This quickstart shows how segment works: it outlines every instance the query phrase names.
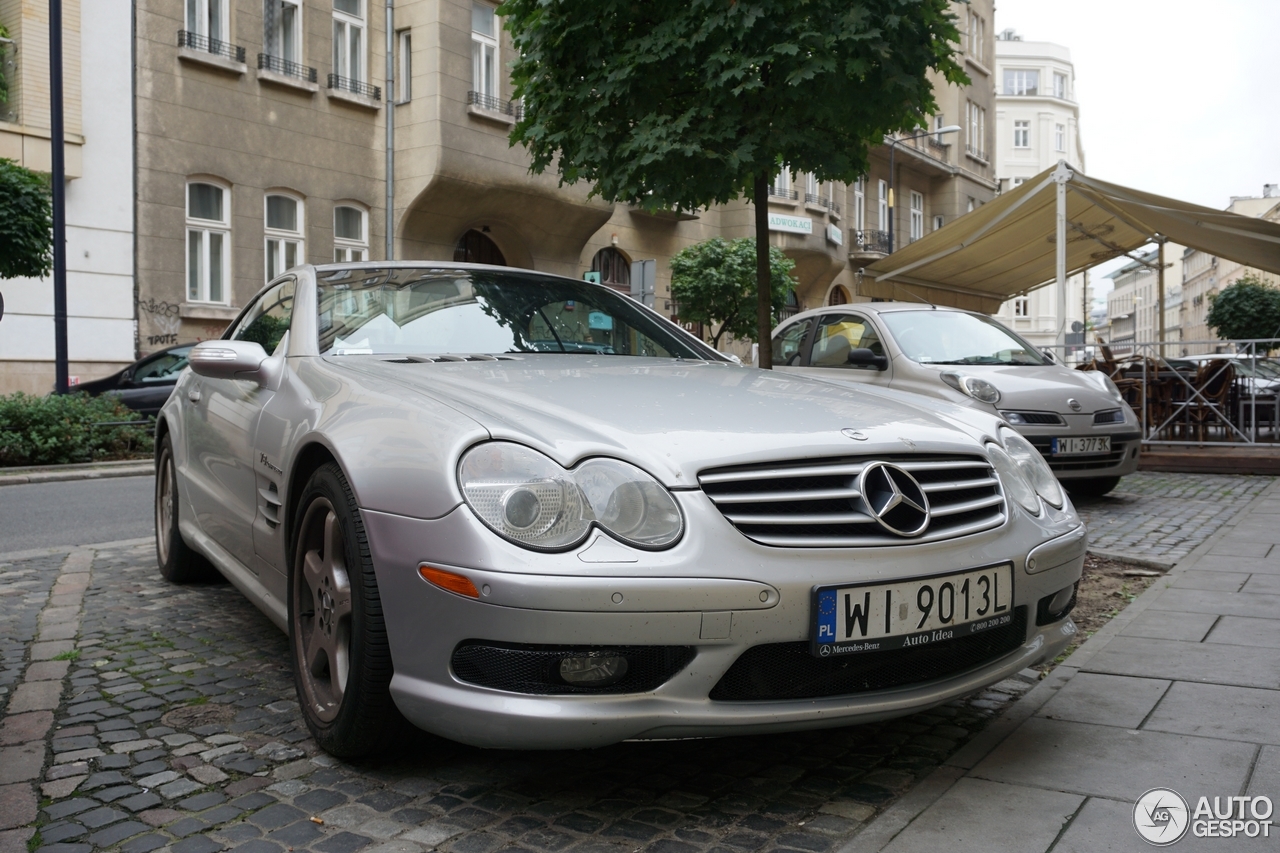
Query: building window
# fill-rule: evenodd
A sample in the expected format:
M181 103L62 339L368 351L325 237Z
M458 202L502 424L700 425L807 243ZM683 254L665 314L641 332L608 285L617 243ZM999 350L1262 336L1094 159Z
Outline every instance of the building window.
M364 82L364 46L365 24L363 13L363 0L333 0L333 61L334 73L340 77L356 82Z
M878 187L879 194L878 201L878 226L880 231L887 231L889 219L888 198L888 188L886 180L878 180Z
M1029 297L1018 297L1013 300L1014 304L1014 316L1018 318L1026 318L1030 317Z
M267 55L295 63L301 62L300 42L301 22L301 14L298 0L266 0L264 7L264 51Z
M861 231L865 229L865 178L859 178L854 185L854 227L856 231Z
M1067 99L1067 75L1055 72L1053 75L1054 89L1054 96L1060 99Z
M934 115L934 127L935 131L940 131L945 126L944 121L944 117L942 114ZM935 141L939 144L945 144L945 140L943 134L939 133L935 133Z
M1055 124L1055 152L1066 152L1066 129L1064 124Z
M1038 94L1038 86L1039 72L1035 70L1016 70L1010 69L1004 71L1004 95L1034 96Z
M820 190L819 183L814 173L811 172L806 174L806 201L809 202L817 203L820 197Z
M406 103L410 101L412 96L412 54L411 33L408 29L397 32L396 46L398 51L397 74L397 103Z
M1012 187L1016 188L1017 187L1022 185L1025 181L1025 177L1016 177L1012 179Z
M367 216L364 210L351 206L343 205L334 208L334 259L338 262L355 262L369 260L368 251Z
M985 159L985 109L973 101L968 101L968 136L967 151L981 159Z
M472 229L464 233L456 245L453 260L457 262L473 263L506 266L506 261L505 257L499 248L486 233Z
M935 215L933 218L933 230L938 230L942 228L945 223L945 219L943 215Z
M612 246L600 250L592 258L591 271L600 273L600 280L602 284L630 295L630 262L622 252Z
M473 82L474 92L496 99L500 96L497 80L498 62L498 32L494 7L478 2L472 2L472 36Z
M972 197L968 197L967 202L967 207L966 212L973 212L976 208L976 200Z
M195 33L206 37L212 41L229 41L228 8L228 0L186 0L186 28L188 32Z
M187 297L189 301L226 304L228 296L227 278L230 267L229 261L230 241L229 191L223 187L203 182L187 183L186 225L187 269Z
M969 11L968 45L969 55L981 61L984 55L985 43L985 20L975 12Z
M910 211L910 219L909 223L910 239L914 241L919 239L923 236L924 228L924 199L921 193L911 190L909 195Z
M1029 120L1019 120L1014 122L1014 147L1023 149L1030 148L1029 129L1030 124Z
M266 281L271 281L284 271L304 262L305 256L303 249L303 206L299 199L290 196L272 194L265 197L265 259Z

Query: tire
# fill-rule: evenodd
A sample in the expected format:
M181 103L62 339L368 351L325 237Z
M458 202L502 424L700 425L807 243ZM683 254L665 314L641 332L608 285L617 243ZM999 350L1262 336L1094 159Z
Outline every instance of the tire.
M1112 491L1120 481L1121 477L1102 477L1098 478L1089 478L1066 480L1061 482L1073 497L1088 498L1096 498L1104 496Z
M176 468L170 435L166 434L161 440L157 455L155 502L156 556L161 575L169 582L179 584L220 580L220 574L204 557L189 547L182 537L179 527L179 497Z
M382 609L366 536L351 487L337 465L330 463L317 470L308 481L300 498L292 534L293 556L289 582L289 637L297 694L306 724L319 746L333 756L351 760L379 752L405 725L388 691L393 669Z

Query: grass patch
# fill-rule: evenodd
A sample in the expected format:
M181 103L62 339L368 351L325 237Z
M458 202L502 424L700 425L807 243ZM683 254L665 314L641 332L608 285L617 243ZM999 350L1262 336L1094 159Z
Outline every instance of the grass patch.
M209 700L207 696L200 696L189 699L186 704L191 706L208 704Z
M35 833L28 840L26 846L29 853L34 853L43 844L42 839L41 832L37 829Z
M63 652L53 657L53 660L58 661L76 661L81 655L81 649L78 648Z

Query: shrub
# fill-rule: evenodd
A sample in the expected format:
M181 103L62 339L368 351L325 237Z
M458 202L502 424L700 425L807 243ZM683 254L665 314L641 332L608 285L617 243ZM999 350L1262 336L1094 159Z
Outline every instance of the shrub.
M151 430L146 420L126 407L118 398L108 395L93 397L83 394L39 397L20 393L0 397L0 466L59 464L130 458L150 454L152 446ZM95 427L90 425L134 420L137 425Z

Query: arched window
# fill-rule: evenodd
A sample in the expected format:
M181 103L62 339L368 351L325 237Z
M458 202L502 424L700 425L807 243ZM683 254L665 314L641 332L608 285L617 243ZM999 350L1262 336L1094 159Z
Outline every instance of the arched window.
M265 265L266 281L270 281L284 271L305 261L303 234L304 205L297 197L281 194L268 194L265 198Z
M827 304L831 306L847 304L850 302L848 293L842 285L835 285L829 294Z
M226 304L229 296L230 244L230 192L227 188L203 181L192 181L187 184L186 222L187 278L187 297L189 301Z
M339 262L351 262L368 260L367 216L364 210L348 205L339 205L334 208L334 261Z
M506 266L506 260L502 252L488 236L480 231L471 228L459 240L456 246L453 261L462 262Z
M791 317L803 310L799 302L798 297L793 289L789 289L786 298L785 305L780 313L779 320Z
M614 247L607 247L598 251L593 258L591 268L592 272L600 272L600 282L624 293L630 293L630 263L624 254Z

